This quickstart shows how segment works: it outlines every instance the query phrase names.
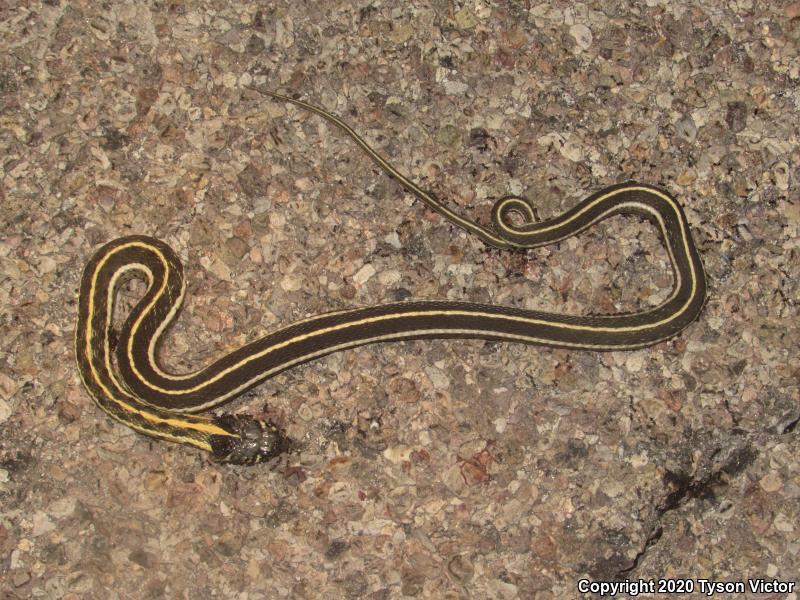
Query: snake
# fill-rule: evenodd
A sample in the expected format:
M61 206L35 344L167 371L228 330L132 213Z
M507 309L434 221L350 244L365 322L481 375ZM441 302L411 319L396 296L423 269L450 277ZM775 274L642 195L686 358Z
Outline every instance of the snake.
M130 235L112 240L96 250L87 263L80 282L75 343L77 367L82 383L97 406L114 420L148 437L195 446L209 453L214 462L245 465L275 461L291 450L294 442L271 421L239 413L215 414L212 410L284 370L331 353L373 343L430 338L474 338L586 351L633 350L656 344L678 335L700 315L707 297L707 278L683 208L669 192L656 186L630 181L611 185L587 197L559 215L540 220L531 202L517 195L497 199L491 210L491 225L486 226L462 216L396 169L340 118L322 108L285 94L251 88L276 102L287 103L318 115L345 133L385 173L416 198L454 224L493 247L509 251L537 248L566 240L615 215L639 215L654 223L668 256L673 276L673 289L660 304L636 312L586 315L554 313L508 306L446 300L411 300L321 313L281 327L190 373L174 374L160 364L157 352L168 328L179 313L187 288L180 258L168 244L148 235ZM132 278L145 280L145 291L116 331L114 327L114 302L120 285Z

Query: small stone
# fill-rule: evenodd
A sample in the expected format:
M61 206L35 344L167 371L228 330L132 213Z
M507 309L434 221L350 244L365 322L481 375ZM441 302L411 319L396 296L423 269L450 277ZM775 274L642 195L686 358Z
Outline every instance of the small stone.
M298 409L297 414L302 420L306 421L310 421L313 417L313 412L307 403L303 403Z
M226 240L225 245L228 252L237 260L241 260L249 250L249 247L246 241L239 237L233 237Z
M775 529L784 533L789 533L794 532L795 528L792 522L787 516L780 512L775 518L773 522Z
M552 132L541 136L537 137L537 143L545 148L549 148L555 146L560 148L565 142L565 138L559 133Z
M668 92L664 92L656 95L656 104L661 108L667 110L672 106L673 101L673 97L672 93Z
M341 540L334 540L328 547L325 551L325 556L327 560L334 560L338 558L348 548L348 544Z
M43 256L40 260L38 266L38 270L40 275L51 273L57 268L57 263L52 257L48 256Z
M365 264L353 277L354 283L358 285L364 285L376 272L375 268L370 264Z
M743 102L737 101L728 103L725 119L726 124L728 125L732 132L737 133L741 131L745 128L747 119L747 105Z
M11 408L8 403L4 400L0 399L0 423L7 421L11 414Z
M773 165L772 172L776 187L782 191L787 191L789 187L789 167L785 161L780 161Z
M12 577L13 586L17 587L21 587L26 584L30 581L30 574L26 571L15 571Z
M462 583L466 583L470 581L474 575L475 568L472 562L469 558L463 555L457 555L450 559L447 566L448 572L458 581Z
M462 132L455 126L448 124L439 129L436 135L436 140L439 144L454 147L459 143L462 137Z
M677 135L684 140L688 142L694 142L697 135L697 128L692 116L691 115L687 115L675 124Z
M492 421L495 427L495 431L499 434L504 433L507 427L508 423L507 419L504 417L500 417Z
M37 511L33 517L33 527L32 536L37 537L55 530L56 527L47 514L41 511Z
M295 180L294 184L297 189L302 192L307 192L311 190L313 186L311 180L307 177L303 177Z
M687 169L676 178L677 183L682 186L687 186L692 184L696 180L697 176L695 172L691 169Z
M478 22L477 17L466 7L455 13L454 17L457 28L464 30L472 28L476 26Z
M640 468L648 464L649 459L645 451L640 453L635 454L630 457L629 462L634 468Z
M19 388L17 381L11 378L4 373L0 373L0 397L6 400L10 399L16 392ZM0 423L4 420L2 417L2 407L0 407Z
M620 496L626 493L627 489L623 483L617 481L613 481L605 485L603 489L604 494L611 498L615 498Z
M250 579L256 580L261 578L262 566L260 562L255 559L251 559L248 563L247 567L245 572Z
M560 148L559 151L562 156L573 162L578 162L582 160L584 156L583 153L583 148L581 143L572 138L568 138Z
M393 463L398 464L409 460L412 451L411 447L400 445L387 448L383 453L384 458Z
M131 551L128 556L128 560L146 569L151 568L154 563L154 561L151 555L142 549L138 548Z
M461 466L458 462L454 462L444 473L442 478L443 482L449 489L455 493L460 493L461 490L467 486L462 471Z
M774 471L770 471L769 473L762 478L759 482L761 488L770 493L775 492L779 490L783 487L783 483L778 473Z
M409 40L414 33L415 29L413 25L408 23L396 28L389 36L389 39L396 44L402 44Z
M74 497L67 497L56 501L49 507L50 514L57 519L63 518L72 514L75 510L77 501Z
M430 379L435 389L440 390L449 388L450 384L449 378L439 369L433 366L425 367L425 372Z
M396 249L400 249L402 246L397 232L392 232L384 237L383 240L385 242Z
M445 92L449 95L461 95L467 92L468 88L467 84L463 82L455 81L446 81L444 84Z
M586 25L580 24L575 24L570 27L569 32L575 41L578 47L582 50L586 50L592 45L593 37L591 30Z
M497 598L503 600L510 600L518 597L518 588L513 584L497 579L489 582L488 587L493 598Z
M384 271L378 274L378 279L382 286L390 286L400 282L401 280L401 273L397 270L387 270L389 271Z
M643 364L644 358L642 352L635 352L630 354L626 360L625 365L628 371L633 373L641 371Z
M300 290L302 286L302 282L301 278L293 274L287 274L281 279L280 284L281 289L288 292Z
M223 75L222 82L223 86L229 89L235 88L237 80L235 74L231 73L226 73ZM224 31L226 29L220 28ZM227 24L229 30L229 24Z
M220 260L215 260L207 269L212 273L218 278L222 280L231 281L231 269Z
M164 486L167 480L166 474L162 471L153 471L146 474L144 478L144 488L149 491L152 491L160 488Z
M402 575L402 586L401 590L403 595L413 597L417 596L422 592L425 581L425 576L421 573L408 571L404 571Z
M779 211L789 222L795 224L800 223L800 202L782 202L779 203Z

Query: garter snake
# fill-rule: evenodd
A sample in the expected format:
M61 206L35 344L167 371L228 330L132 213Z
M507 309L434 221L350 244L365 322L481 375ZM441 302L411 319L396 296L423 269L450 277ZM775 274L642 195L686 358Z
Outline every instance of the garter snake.
M274 425L243 415L196 415L235 397L278 372L323 355L369 343L425 338L479 338L587 350L637 349L675 336L698 316L706 298L706 278L682 208L670 194L656 187L637 183L616 184L592 195L560 215L539 221L527 200L510 196L494 203L491 229L459 216L395 169L342 120L321 108L277 93L258 91L278 101L288 102L318 115L345 132L387 175L445 218L493 246L507 249L540 247L568 238L613 215L634 213L654 222L666 247L673 273L674 287L665 302L637 313L580 316L458 301L417 300L324 313L291 324L243 346L198 371L180 375L167 372L158 363L155 353L163 334L178 313L186 291L182 266L175 252L163 242L141 234L120 238L103 245L89 260L81 281L75 343L78 369L84 385L95 402L114 419L148 436L194 445L209 452L216 461L248 465L276 457L288 449L289 441ZM147 282L145 295L135 304L113 342L112 320L115 292L120 282L133 275ZM523 223L511 221L512 211L522 217Z

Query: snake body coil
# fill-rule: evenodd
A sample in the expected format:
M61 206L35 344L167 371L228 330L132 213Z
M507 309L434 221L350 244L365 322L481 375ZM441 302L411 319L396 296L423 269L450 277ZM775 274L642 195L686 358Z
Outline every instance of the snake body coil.
M502 198L492 209L492 230L458 216L391 166L345 123L321 108L271 92L261 92L316 113L343 130L387 173L414 195L449 220L499 248L535 248L569 238L607 218L620 214L642 214L656 225L667 250L675 278L671 295L659 306L633 314L578 316L455 301L413 301L324 313L284 327L242 347L194 373L174 375L159 367L155 353L161 337L180 309L185 290L182 266L174 251L164 243L148 236L131 236L117 239L100 248L88 262L81 282L76 337L77 364L83 383L96 403L114 419L148 436L191 444L210 452L215 460L248 465L274 458L287 450L290 442L271 424L240 415L209 416L196 414L233 398L280 371L329 353L370 343L411 339L469 337L587 350L635 349L660 342L676 335L698 317L706 298L706 279L682 207L665 191L644 184L628 183L605 188L559 216L536 222L530 205L519 197ZM110 337L115 290L122 279L132 274L146 279L147 289L122 326L115 349ZM514 226L508 217L514 211L526 220Z

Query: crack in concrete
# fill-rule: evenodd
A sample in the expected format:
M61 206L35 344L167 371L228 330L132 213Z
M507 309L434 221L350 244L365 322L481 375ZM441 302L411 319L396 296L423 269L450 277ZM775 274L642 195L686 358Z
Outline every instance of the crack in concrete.
M636 569L649 551L662 537L664 532L661 521L666 514L678 508L690 499L716 500L719 489L714 489L727 487L729 478L741 474L756 458L759 454L748 440L744 445L734 448L720 467L709 471L703 476L699 477L667 470L662 478L665 486L672 489L657 506L653 524L641 550L636 555L629 566L617 572L617 578L623 579ZM723 449L718 447L708 459L713 460Z
M692 499L709 500L716 500L721 489L727 487L731 478L741 474L754 462L759 453L754 447L757 437L762 444L768 439L793 433L800 422L800 414L793 418L776 426L773 431L760 435L749 435L744 443L731 450L721 466L708 470L707 474L701 477L689 475L685 473L667 470L662 479L665 486L672 488L657 506L651 529L641 549L631 562L630 566L619 570L616 575L620 579L624 579L637 569L651 548L655 546L665 533L661 522L664 516ZM717 446L706 462L710 464L724 449ZM732 434L741 434L745 432L735 427Z

